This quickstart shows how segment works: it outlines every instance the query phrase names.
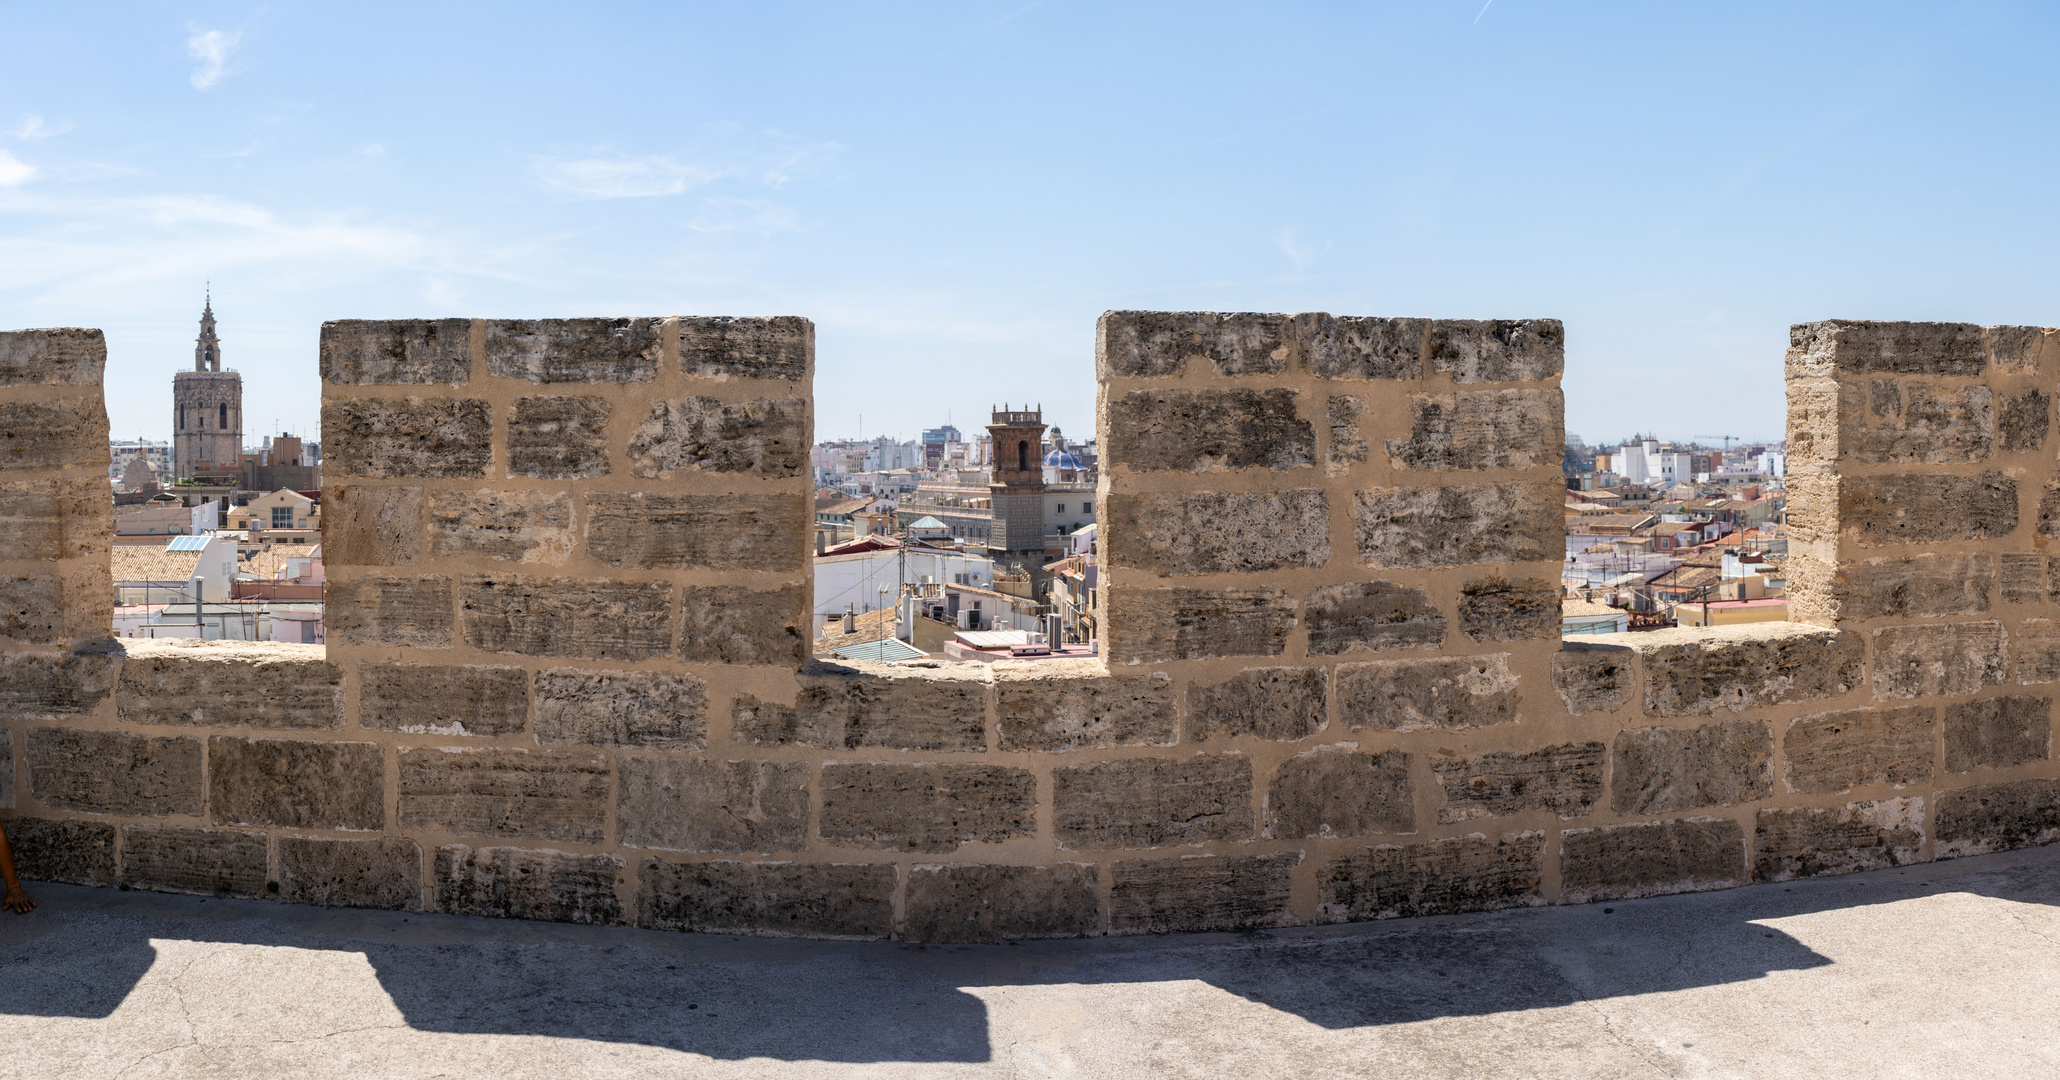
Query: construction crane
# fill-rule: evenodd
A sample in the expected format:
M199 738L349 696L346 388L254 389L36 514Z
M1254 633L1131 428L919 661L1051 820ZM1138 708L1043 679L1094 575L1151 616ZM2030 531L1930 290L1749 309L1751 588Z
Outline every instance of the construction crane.
M1732 442L1737 441L1742 441L1739 437L1731 435L1717 435L1699 434L1691 437L1699 439L1706 438L1719 438L1724 440L1723 450L1727 453Z

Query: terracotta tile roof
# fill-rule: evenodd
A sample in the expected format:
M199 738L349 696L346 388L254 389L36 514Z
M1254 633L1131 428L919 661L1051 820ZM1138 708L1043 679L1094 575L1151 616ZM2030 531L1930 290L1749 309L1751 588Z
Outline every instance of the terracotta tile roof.
M112 573L114 582L187 582L192 576L201 554L197 551L174 552L165 550L161 545L156 547L123 545L114 547L112 553Z

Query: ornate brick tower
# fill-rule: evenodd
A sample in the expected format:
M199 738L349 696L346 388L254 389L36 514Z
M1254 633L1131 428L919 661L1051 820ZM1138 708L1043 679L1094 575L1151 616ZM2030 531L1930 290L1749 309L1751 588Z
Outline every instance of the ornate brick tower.
M1046 428L1041 419L1041 406L1034 410L1011 411L1006 405L994 411L988 429L993 441L993 468L990 490L993 512L989 543L990 554L999 562L1036 568L1042 564L1045 546L1044 509L1043 436Z
M174 380L175 417L172 479L239 474L242 445L241 380L238 373L221 369L220 345L209 294L201 319L193 371L176 373Z

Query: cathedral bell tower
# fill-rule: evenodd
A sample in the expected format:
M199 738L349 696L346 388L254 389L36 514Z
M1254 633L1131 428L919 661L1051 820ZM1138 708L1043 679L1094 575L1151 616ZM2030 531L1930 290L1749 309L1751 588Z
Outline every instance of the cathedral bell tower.
M988 548L996 561L1035 568L1042 565L1046 542L1044 530L1044 505L1043 438L1046 427L1041 418L1041 410L1010 410L1006 405L992 412L988 430L992 439L993 467L990 489L992 516Z
M195 348L194 370L174 374L174 402L173 479L240 476L242 444L241 384L240 373L222 370L220 346L210 295L206 299Z

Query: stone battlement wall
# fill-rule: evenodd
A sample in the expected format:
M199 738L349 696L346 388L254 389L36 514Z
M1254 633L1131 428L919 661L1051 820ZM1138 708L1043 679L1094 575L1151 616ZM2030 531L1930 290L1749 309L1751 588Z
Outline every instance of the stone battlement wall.
M2051 465L2052 334L1979 328L1799 326L1790 368L1801 610L1818 623L1662 632L1561 648L1558 629L1562 331L1558 323L1113 312L1100 322L1104 660L953 666L806 665L812 326L796 318L329 323L322 337L330 646L92 641L106 621L107 509L64 484L102 483L98 334L52 330L0 336L0 480L31 543L5 550L6 588L48 599L0 611L0 716L14 753L9 828L29 877L279 899L694 930L945 940L1277 926L1645 895L1890 865L2049 841L2060 834L2060 780L2050 757L2051 595L2040 513ZM1960 531L1879 550L1873 507Z

